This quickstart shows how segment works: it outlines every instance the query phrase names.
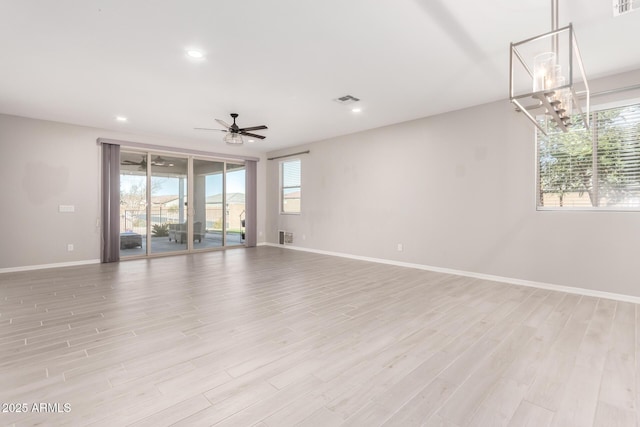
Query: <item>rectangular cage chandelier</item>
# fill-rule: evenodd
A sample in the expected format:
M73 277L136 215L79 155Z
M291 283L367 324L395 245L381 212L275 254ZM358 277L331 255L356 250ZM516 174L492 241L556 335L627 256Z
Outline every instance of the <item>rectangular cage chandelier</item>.
M557 0L552 0L552 31L515 43L510 44L510 84L509 93L510 101L516 106L516 110L522 112L530 120L546 135L548 130L541 123L551 123L564 132L579 125L589 129L589 88L572 24L559 29L557 23ZM581 117L580 123L571 122L576 116Z

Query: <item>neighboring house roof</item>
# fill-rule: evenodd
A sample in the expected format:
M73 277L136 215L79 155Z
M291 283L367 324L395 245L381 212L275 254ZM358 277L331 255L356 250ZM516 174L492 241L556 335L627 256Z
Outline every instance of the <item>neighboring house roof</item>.
M179 198L177 195L164 195L160 196L152 196L151 201L153 205L165 205L177 202ZM245 204L245 193L228 193L227 195L226 202L229 204ZM206 197L206 204L222 204L222 194L217 194ZM185 202L187 199L185 196L184 198Z
M171 202L176 201L180 198L176 195L162 195L160 196L152 196L151 199L151 203L154 205L164 205ZM186 196L185 199L186 201Z
M228 193L226 199L226 204L245 204L245 193ZM206 204L222 204L222 194L213 195L206 197Z

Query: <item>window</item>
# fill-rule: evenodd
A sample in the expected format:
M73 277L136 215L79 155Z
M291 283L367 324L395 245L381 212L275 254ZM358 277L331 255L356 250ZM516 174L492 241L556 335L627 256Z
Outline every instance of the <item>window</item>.
M246 170L250 161L224 161L211 158L193 158L188 153L176 154L120 150L120 203L110 206L120 212L120 258L149 256L160 253L172 253L216 249L221 247L240 246L247 244L246 225L246 201L255 197L254 191L246 182Z
M547 136L538 131L537 139L538 147L538 185L537 204L538 208L552 208L556 209L577 208L619 210L627 209L640 210L640 104L592 112L590 130L573 130L566 133L549 131Z
M289 214L301 212L301 161L298 159L283 161L280 164L280 212Z

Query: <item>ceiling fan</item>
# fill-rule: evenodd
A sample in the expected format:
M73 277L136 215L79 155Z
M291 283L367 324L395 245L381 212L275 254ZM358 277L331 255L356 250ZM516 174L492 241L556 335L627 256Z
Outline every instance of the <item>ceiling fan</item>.
M142 158L140 162L136 162L131 160L122 160L120 165L135 165L140 166L140 170L145 170L147 166L147 156L142 154ZM152 166L165 167L171 167L175 165L168 161L161 156L157 156L154 158L152 158L151 163Z
M206 130L221 131L227 133L223 139L228 144L244 144L243 136L246 136L250 138L265 139L265 136L252 133L249 131L261 130L265 130L269 127L263 125L241 128L238 127L236 123L237 113L231 113L230 115L233 119L233 124L230 125L224 121L219 119L214 119L220 124L227 129L198 128L193 128L197 130Z

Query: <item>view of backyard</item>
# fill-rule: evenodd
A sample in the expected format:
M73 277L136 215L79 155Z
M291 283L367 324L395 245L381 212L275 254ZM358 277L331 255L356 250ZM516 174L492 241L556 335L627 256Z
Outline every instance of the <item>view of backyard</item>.
M187 158L151 156L150 177L147 177L147 157L138 153L121 153L120 196L120 210L121 256L144 255L148 253L183 251L187 250L188 219L191 213L194 250L244 244L245 197L244 190L244 166L212 161L193 159L194 174L193 203L189 203L187 183ZM151 248L147 251L147 244L150 239ZM151 188L147 191L148 181Z
M576 207L624 209L629 208L640 208L640 104L592 112L590 129L586 130L583 126L576 126L574 130L565 133L551 129L547 136L538 131L538 207ZM577 115L571 119L578 125L582 124L582 119Z

